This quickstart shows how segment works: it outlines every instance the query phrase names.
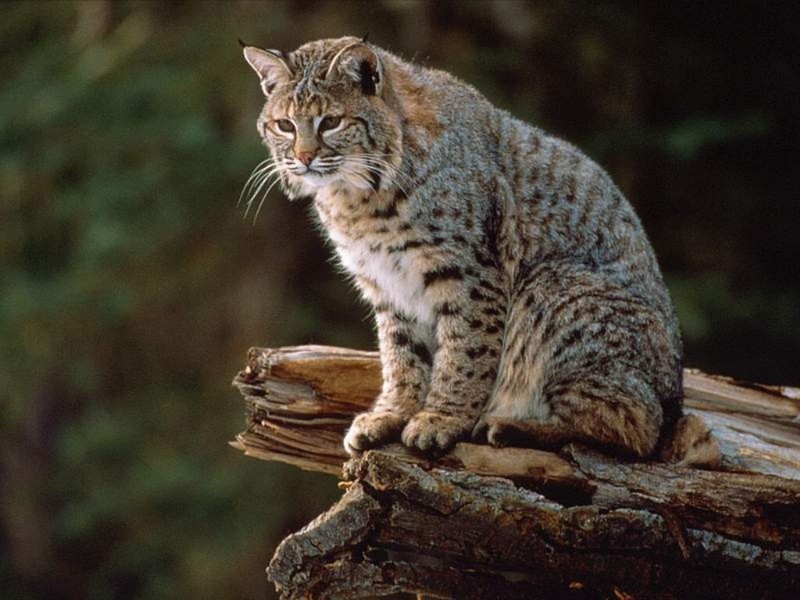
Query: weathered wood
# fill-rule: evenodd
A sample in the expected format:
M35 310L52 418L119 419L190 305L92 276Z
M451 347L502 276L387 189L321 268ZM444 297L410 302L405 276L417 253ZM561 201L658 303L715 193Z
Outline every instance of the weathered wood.
M374 450L348 464L346 471L352 484L338 504L280 545L267 572L285 598L355 598L402 592L423 594L439 598L558 598L582 590L585 597L621 597L625 593L643 597L680 598L793 598L800 580L800 551L760 546L694 527L682 529L678 540L667 518L645 509L608 508L592 505L566 506L500 478L410 464L389 453Z
M336 506L280 545L268 572L285 597L352 598L402 592L424 594L428 597L498 598L623 596L631 592L636 597L787 597L800 581L800 390L752 385L686 370L685 379L686 420L675 438L707 435L715 444L719 461L715 471L690 468L691 452L670 457L676 464L625 462L573 444L558 454L527 448L496 448L464 442L437 460L411 453L396 443L347 463L344 473L350 489ZM346 457L341 440L354 414L368 408L380 387L380 363L376 353L312 346L273 350L251 349L246 367L233 381L245 398L248 428L232 444L254 457L291 463L304 468L340 475Z

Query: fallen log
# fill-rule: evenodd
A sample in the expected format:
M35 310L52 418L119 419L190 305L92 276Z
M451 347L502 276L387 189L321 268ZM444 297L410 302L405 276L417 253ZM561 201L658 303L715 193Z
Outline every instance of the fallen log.
M623 461L574 444L559 453L461 443L449 454L433 461L394 444L349 461L342 448L342 437L354 414L368 408L380 387L380 364L376 353L315 346L253 350L234 382L246 400L247 429L231 444L256 458L286 462L307 469L342 475L347 492L335 506L279 545L267 572L284 598L359 598L405 592L445 598L617 597L700 598L743 596L760 598L795 597L800 573L800 390L753 385L691 371L685 373L686 426L675 437L705 435L717 451L716 471L691 468L691 448L675 443L670 463Z

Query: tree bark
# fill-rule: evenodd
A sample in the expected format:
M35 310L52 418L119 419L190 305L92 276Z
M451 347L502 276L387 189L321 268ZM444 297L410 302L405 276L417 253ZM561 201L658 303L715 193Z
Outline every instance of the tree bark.
M685 374L687 425L675 437L704 435L717 446L717 471L687 467L691 452L675 442L671 459L678 464L624 461L572 444L556 454L528 448L498 448L461 442L450 454L434 460L391 445L346 462L341 439L354 414L368 408L380 388L380 364L376 353L312 346L273 350L253 349L234 382L245 398L248 427L232 444L254 457L291 463L303 468L342 475L347 492L335 506L279 545L267 572L284 598L359 598L404 593L446 598L522 598L587 597L634 598L795 597L800 571L800 390L745 384L688 370Z

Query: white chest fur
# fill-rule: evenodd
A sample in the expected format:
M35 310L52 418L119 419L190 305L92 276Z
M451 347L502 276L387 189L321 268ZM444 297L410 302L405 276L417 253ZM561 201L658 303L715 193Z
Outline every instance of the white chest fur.
M378 288L382 302L388 302L405 315L415 318L422 326L434 323L434 313L431 303L426 299L422 268L411 251L390 252L388 248L392 247L391 233L373 233L368 230L376 228L352 223L349 219L338 219L336 201L341 202L341 198L326 197L323 190L317 196L317 207L322 221L329 236L334 243L341 262L347 271L362 278Z
M414 257L406 253L388 253L385 248L375 252L370 250L370 246L375 244L364 240L351 240L344 244L337 244L337 252L343 265L351 272L365 278L377 285L385 299L405 314L415 318L422 324L432 324L434 315L431 304L426 301L423 280L423 274L414 261Z

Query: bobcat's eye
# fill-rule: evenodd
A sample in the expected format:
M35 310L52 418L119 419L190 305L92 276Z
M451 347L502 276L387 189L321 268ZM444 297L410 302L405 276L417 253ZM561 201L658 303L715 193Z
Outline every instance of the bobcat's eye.
M277 120L276 124L279 130L286 133L293 133L295 129L293 122L287 119L281 119Z
M342 120L341 116L326 116L321 120L317 129L321 132L329 130L334 129L339 126Z

